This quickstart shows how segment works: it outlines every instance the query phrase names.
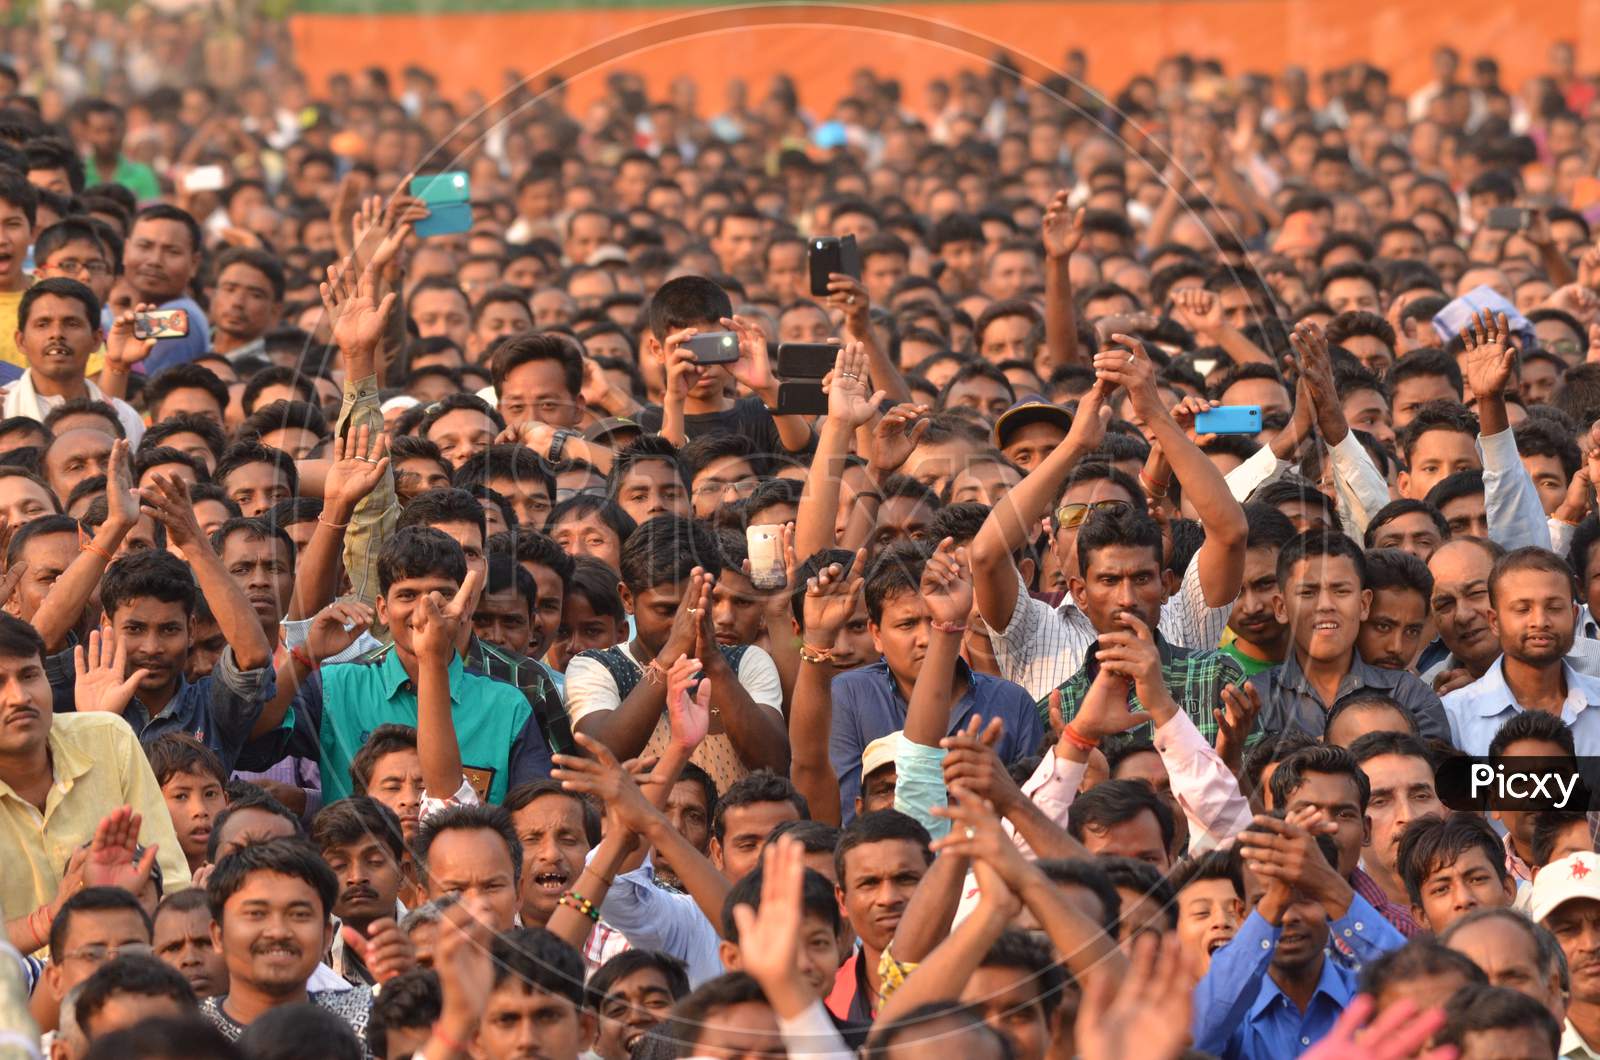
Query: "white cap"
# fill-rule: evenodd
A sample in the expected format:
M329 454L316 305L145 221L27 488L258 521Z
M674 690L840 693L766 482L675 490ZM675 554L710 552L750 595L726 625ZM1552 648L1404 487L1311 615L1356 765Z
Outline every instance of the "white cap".
M882 767L894 765L901 742L902 734L899 730L871 741L865 748L862 757L862 769L861 776L865 778Z
M1535 922L1542 922L1554 909L1568 901L1576 899L1588 899L1600 901L1600 855L1586 851L1579 851L1545 865L1534 877L1528 911Z

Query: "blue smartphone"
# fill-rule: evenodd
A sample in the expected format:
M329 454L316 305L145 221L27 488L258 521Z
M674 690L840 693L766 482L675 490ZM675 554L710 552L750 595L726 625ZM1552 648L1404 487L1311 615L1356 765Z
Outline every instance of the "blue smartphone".
M470 230L472 222L469 175L463 170L414 177L411 182L410 193L423 201L429 208L430 216L414 225L416 234L422 237L460 233Z
M1260 432L1262 425L1262 414L1260 405L1238 405L1234 406L1220 406L1208 411L1200 413L1195 417L1194 427L1196 434L1255 434Z

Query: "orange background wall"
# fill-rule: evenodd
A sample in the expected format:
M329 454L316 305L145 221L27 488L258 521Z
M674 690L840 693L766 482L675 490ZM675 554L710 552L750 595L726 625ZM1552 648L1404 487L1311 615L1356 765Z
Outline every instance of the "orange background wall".
M601 91L604 71L623 67L645 74L653 96L676 74L691 73L700 83L703 114L715 113L729 78L745 78L757 99L771 74L782 70L798 80L802 105L823 114L848 86L848 71L864 64L901 79L908 105L920 110L927 79L977 64L998 45L1055 68L1070 47L1082 47L1090 57L1090 80L1101 90L1115 91L1135 72L1149 72L1158 57L1181 50L1222 59L1229 71L1274 71L1291 62L1315 71L1363 58L1390 70L1404 92L1429 78L1428 54L1434 43L1451 42L1467 57L1492 53L1503 67L1502 83L1515 91L1530 74L1544 70L1548 46L1556 38L1578 41L1580 69L1593 69L1594 46L1583 46L1600 28L1600 0L1196 0L1189 2L1154 0L1080 2L926 3L869 8L817 4L763 7L542 10L412 15L300 14L291 23L301 63L319 89L329 73L380 64L394 73L411 63L433 70L451 95L473 87L491 98L504 88L508 69L535 76L559 65L571 80L571 100L577 106Z

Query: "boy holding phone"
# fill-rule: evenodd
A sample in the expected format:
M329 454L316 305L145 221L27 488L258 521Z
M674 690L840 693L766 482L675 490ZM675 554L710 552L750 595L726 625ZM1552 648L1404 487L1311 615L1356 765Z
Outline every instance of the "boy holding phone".
M808 448L812 439L811 427L803 417L776 415L770 409L778 404L778 380L772 371L763 334L755 325L731 318L732 306L725 290L701 276L681 276L664 284L650 301L648 351L665 365L667 384L660 409L646 408L639 419L648 432L659 432L675 445L685 444L689 439L712 433L733 433L753 440L758 457L781 452L798 453ZM705 364L698 361L686 344L699 333L732 330L738 335L738 359L725 364ZM743 385L751 394L735 399L729 382Z

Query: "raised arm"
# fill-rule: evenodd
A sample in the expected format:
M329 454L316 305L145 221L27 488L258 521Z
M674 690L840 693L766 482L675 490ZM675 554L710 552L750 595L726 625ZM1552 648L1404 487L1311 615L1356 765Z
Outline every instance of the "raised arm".
M1172 297L1175 313L1179 321L1191 330L1202 344L1221 347L1237 363L1263 363L1275 365L1274 359L1230 324L1223 314L1217 293L1202 289L1191 289L1174 293Z
M836 545L836 527L843 471L854 431L876 417L878 404L885 396L884 391L871 392L868 382L868 357L862 342L850 342L840 348L833 371L822 383L828 394L828 413L820 429L810 474L805 481L797 513L794 548L799 557L808 557Z
M448 603L437 593L429 593L420 603L421 623L414 632L419 665L417 681L418 712L417 739L425 795L440 800L450 800L461 787L463 776L459 742L451 711L449 667L456 654L457 639L471 601L475 600L482 577L482 571L469 570L456 594Z
M80 541L80 552L50 588L30 621L45 643L46 654L53 654L63 649L68 634L80 621L90 598L127 534L138 522L140 515L139 493L133 488L128 442L120 439L113 442L108 464L107 517L88 542Z
M864 581L865 549L858 551L848 574L840 564L830 564L808 581L803 607L805 626L801 669L797 677L789 719L790 779L806 798L815 820L837 824L841 819L841 792L828 754L832 712L831 683L836 670L830 658L839 633L853 611Z
M1047 364L1040 369L1043 374L1062 366L1085 362L1078 345L1076 310L1070 272L1070 257L1082 241L1086 209L1080 208L1074 212L1068 208L1069 191L1061 190L1054 195L1043 217L1041 232L1046 252L1045 271L1045 324Z
M325 479L323 509L317 520L313 536L298 561L293 593L287 619L293 621L315 614L334 599L339 585L340 557L346 530L358 505L377 488L390 468L386 436L365 423L336 439L334 460Z
M902 374L879 343L871 324L869 296L860 281L846 274L829 273L827 306L842 313L848 340L861 344L866 354L872 385L892 401L899 403L911 400L911 394Z
M734 331L739 337L740 355L738 360L728 366L729 374L761 399L769 411L775 410L778 404L779 384L771 366L765 334L754 321L743 317L723 318L722 324ZM809 447L814 439L812 429L806 417L794 415L781 415L773 411L772 417L782 444L788 452L800 452Z
M106 351L98 381L101 391L109 398L126 398L130 377L137 365L145 360L153 350L157 339L135 339L133 332L135 314L158 309L155 304L139 303L132 309L117 316L106 335Z
M1548 522L1537 491L1524 464L1520 460L1507 415L1504 395L1516 357L1505 315L1492 316L1485 310L1459 333L1465 346L1464 375L1475 397L1480 424L1479 444L1482 452L1486 510L1490 538L1507 548L1531 545L1544 548L1550 547Z

